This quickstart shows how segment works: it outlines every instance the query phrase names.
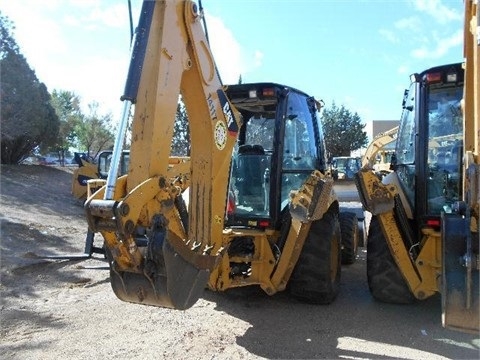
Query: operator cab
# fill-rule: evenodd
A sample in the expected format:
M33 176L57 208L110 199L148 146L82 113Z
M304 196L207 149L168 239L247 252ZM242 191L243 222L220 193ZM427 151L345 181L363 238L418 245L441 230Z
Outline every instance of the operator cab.
M240 130L238 140L233 153L227 209L227 226L234 226L264 228L270 228L279 226L282 211L288 208L290 191L299 189L305 180L315 169L325 172L326 161L323 135L317 113L317 104L314 98L293 88L273 83L262 83L258 84L243 84L227 86L226 92L229 99L243 116L243 125Z
M98 157L98 174L101 179L107 179L112 160L113 152L112 150L105 150L100 153ZM123 150L120 160L119 172L118 176L126 175L128 172L130 160L130 150Z
M360 170L361 166L361 159L357 157L333 157L331 164L331 172L334 180L353 180L355 174Z
M395 158L392 164L398 177L399 182L411 211L411 216L423 225L435 227L440 227L440 216L442 212L451 213L453 204L462 198L462 174L463 132L462 113L460 105L463 95L463 85L464 77L462 64L452 64L429 69L419 74L412 75L410 88L404 92L403 111L398 136ZM425 137L421 137L416 134L429 134Z

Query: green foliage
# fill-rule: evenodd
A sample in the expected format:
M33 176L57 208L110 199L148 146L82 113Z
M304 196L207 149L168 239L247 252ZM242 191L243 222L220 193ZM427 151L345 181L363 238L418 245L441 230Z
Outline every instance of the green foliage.
M171 156L190 156L190 131L189 127L188 118L185 107L182 101L179 101L177 108L176 117L174 125L174 130L171 149Z
M65 156L69 149L70 148L75 146L76 142L76 136L75 129L82 121L83 115L80 108L80 97L73 92L62 90L53 90L51 103L60 121L60 129L55 144L46 149L42 147L41 148L42 153L53 152L57 152L61 162L64 162Z
M323 109L322 119L321 119L323 128L325 135L325 144L329 158L335 156L350 156L351 152L366 146L368 143L368 138L364 129L366 125L362 123L358 113L353 114L342 105L341 107L337 107L333 101L332 107Z
M112 118L111 114L105 115L98 115L98 103L94 102L89 105L89 114L81 117L79 122L75 126L74 131L77 137L79 150L86 152L88 156L95 158L103 150L114 148L113 147L115 137L111 123Z
M20 162L29 155L32 151L40 146L47 146L55 142L59 129L59 120L50 102L50 96L45 85L40 82L22 54L12 35L13 25L8 19L0 14L0 67L2 72L0 80L0 105L1 127L1 164L15 164Z
M0 58L4 58L6 52L12 52L19 53L19 48L17 44L12 35L14 28L13 23L7 18L9 17L3 16L0 11Z

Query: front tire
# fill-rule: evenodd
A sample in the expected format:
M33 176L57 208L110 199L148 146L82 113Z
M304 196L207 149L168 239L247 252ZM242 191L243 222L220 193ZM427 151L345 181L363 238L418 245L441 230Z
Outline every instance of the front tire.
M338 207L333 205L324 215L321 219L313 222L304 244L303 248L297 263L289 281L289 292L296 298L302 301L315 304L328 304L332 302L338 294L340 285L341 265L341 248L340 227L338 217Z
M342 246L341 255L341 263L347 265L352 264L355 262L358 250L359 236L358 224L358 220L356 214L352 212L342 212L339 216L341 235L341 242Z
M391 254L378 218L372 215L368 236L367 245L367 274L369 289L373 297L377 300L382 302L398 304L408 304L414 302L414 297L400 271Z

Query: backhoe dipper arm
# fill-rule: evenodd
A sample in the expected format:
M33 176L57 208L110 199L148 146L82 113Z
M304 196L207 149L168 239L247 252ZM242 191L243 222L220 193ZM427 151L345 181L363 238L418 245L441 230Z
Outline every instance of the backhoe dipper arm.
M362 159L362 167L372 168L375 163L376 159L376 155L387 145L391 143L396 140L398 131L398 125L392 129L388 130L387 131L376 136L369 145Z
M110 263L112 288L118 297L126 301L180 309L186 309L194 304L205 288L210 272L216 264L218 255L222 250L222 234L232 151L240 125L240 116L229 102L223 90L201 23L201 16L195 3L181 0L147 1L143 4L140 28L148 30L137 43L146 50L133 51L125 94L122 98L136 104L132 126L129 174L116 180L113 199L104 198L105 187L88 199L85 206L90 229L103 235ZM189 224L185 223L176 204L181 192L169 170L169 161L176 111L180 93L188 113L191 143L190 172L182 176L190 182Z

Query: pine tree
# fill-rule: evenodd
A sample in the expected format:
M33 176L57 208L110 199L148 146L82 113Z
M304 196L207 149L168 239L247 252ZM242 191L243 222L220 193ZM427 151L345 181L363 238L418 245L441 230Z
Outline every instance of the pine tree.
M325 107L322 114L322 124L325 136L325 144L329 158L336 156L350 156L352 151L354 151L366 146L368 143L368 138L364 129L366 125L362 123L359 115L350 111L343 106L339 107L333 102L330 108Z

